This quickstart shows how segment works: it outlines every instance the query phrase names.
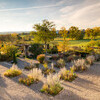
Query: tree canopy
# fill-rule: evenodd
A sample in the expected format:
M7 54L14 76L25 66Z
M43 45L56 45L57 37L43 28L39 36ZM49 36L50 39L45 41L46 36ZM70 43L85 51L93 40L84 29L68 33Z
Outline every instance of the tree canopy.
M55 38L56 34L55 24L52 22L47 21L49 20L43 20L41 25L39 22L39 24L35 24L33 28L35 29L36 33L34 33L34 38L36 41L40 41L46 44L48 43L46 42L49 42Z

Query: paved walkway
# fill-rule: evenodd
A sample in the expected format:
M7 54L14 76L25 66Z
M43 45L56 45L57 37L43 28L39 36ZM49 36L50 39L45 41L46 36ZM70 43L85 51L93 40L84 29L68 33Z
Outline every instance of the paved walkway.
M3 74L7 69L11 67L11 64L9 64L5 62L0 62L0 100L100 100L100 62L96 62L89 70L82 73L78 73L78 78L72 82L63 82L62 84L65 89L62 91L61 92L61 93L54 97L43 94L39 91L41 88L43 84L40 81L38 84L34 84L29 87L23 85L18 83L18 79L20 76L14 78L7 78L3 76ZM30 63L26 60L20 60L18 63L18 65L23 71L23 75L20 75L22 76L27 74L31 72L23 70L24 67L24 63Z

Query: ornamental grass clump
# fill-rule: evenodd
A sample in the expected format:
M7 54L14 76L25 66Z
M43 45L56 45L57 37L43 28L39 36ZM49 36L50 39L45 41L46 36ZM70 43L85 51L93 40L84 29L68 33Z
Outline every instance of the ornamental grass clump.
M45 63L44 65L43 63L44 69L42 70L43 74L47 75L51 73L54 73L55 71L53 67L51 68L49 68L47 63Z
M49 74L44 82L44 84L41 90L40 91L44 93L49 94L53 96L57 95L63 88L61 85L59 76L57 75L59 74L52 75L54 74Z
M86 59L87 63L91 65L92 65L95 60L95 56L91 55L92 56L88 56Z
M33 81L38 81L43 80L41 79L45 76L42 74L42 70L37 68L33 68L35 69L32 69L30 74L28 76L29 78L33 78L35 80Z
M77 76L75 72L74 74L74 71L71 67L70 70L68 70L64 67L65 68L60 69L59 74L58 72L60 79L67 81L73 81Z
M19 69L17 65L13 64L12 67L5 72L4 71L4 76L11 77L13 77L18 76L22 74L22 71Z
M55 67L56 67L60 68L65 67L66 63L65 63L64 59L59 59L56 64Z
M44 74L43 76L41 69L35 68L33 70L32 68L30 75L29 73L28 77L24 78L20 78L19 81L21 83L28 86L34 83L38 83L37 82L42 80L44 78Z
M85 59L79 59L75 61L73 61L73 65L72 69L75 71L83 71L90 67L91 66L87 64Z

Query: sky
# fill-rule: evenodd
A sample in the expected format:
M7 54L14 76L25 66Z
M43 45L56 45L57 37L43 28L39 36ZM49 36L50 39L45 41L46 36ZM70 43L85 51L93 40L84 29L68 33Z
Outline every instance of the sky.
M60 29L62 27L66 27L66 29L67 29L72 26L76 26L80 28L81 29L91 28L99 26L100 28L100 0L0 0L0 32L23 31L32 31L33 29L34 24L40 23L43 21L41 20L48 19L49 21L53 21L56 25L56 29Z

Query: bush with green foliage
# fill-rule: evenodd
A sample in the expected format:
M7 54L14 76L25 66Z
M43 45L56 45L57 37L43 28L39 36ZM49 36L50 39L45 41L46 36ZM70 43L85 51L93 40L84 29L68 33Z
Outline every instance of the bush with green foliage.
M17 53L17 47L13 45L4 45L0 50L1 54L0 55L0 61L9 61L14 60L15 62L15 56L16 58L15 54Z
M2 54L0 52L0 61L10 61L14 59L11 57L6 56L8 55Z
M49 74L44 82L44 84L41 90L40 91L44 93L49 94L53 96L57 95L63 88L60 83L60 79L58 75L57 74L53 75L54 74Z
M94 41L96 40L91 40L87 45L87 47L91 47L95 46L100 47L100 40Z
M100 40L97 40L96 42L96 46L100 47Z
M13 64L11 68L5 72L4 71L4 76L11 77L13 77L18 76L22 74L22 71L16 66L18 65Z
M41 54L37 56L37 60L41 63L43 63L45 58L45 54Z
M91 53L95 50L91 47L86 46L88 47L84 48L84 51L87 53Z
M52 48L48 49L47 48L47 52L51 54L55 54L58 53L58 49L57 46L53 46Z
M92 47L96 45L96 41L92 40L89 42L88 41L87 47Z
M42 44L34 43L34 45L33 43L29 49L30 52L34 54L34 58L38 57L36 56L43 53L43 45Z

